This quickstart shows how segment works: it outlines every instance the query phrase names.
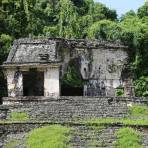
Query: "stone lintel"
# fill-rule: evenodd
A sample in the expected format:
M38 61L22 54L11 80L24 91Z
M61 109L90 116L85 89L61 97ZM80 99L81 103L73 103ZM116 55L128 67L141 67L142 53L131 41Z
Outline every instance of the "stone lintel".
M60 67L61 64L59 63L43 64L33 63L34 64L30 63L28 64L5 64L0 67L2 67L4 72L8 69L18 70L23 71L29 71L30 68L37 68L37 70L42 71L43 71L47 68L56 68Z

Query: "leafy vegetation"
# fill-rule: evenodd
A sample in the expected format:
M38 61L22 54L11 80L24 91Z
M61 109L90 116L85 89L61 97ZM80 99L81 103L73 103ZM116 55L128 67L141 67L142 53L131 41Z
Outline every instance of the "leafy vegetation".
M11 112L10 115L10 120L13 121L25 121L29 120L29 117L27 113L25 112Z
M120 33L121 29L117 23L113 21L107 20L102 20L97 22L96 22L91 26L88 28L88 37L91 39L101 39L113 41L118 40L120 36Z
M115 147L120 148L140 148L142 147L141 140L141 136L139 132L131 128L127 128L129 127L125 128L122 128L120 129L116 132L117 140L115 143Z
M62 80L62 84L65 85L71 86L74 87L82 87L84 83L83 79L82 78L80 73L79 66L77 59L70 61L67 72L65 73Z
M135 90L136 96L142 96L147 97L148 95L148 77L145 77L144 76L140 77L137 81L136 79L134 83L135 86Z
M144 117L148 117L148 107L146 106L136 105L132 105L134 106L129 107L129 112L130 116L135 116Z
M68 143L70 139L69 135L68 137L69 130L68 128L60 126L61 125L50 125L52 126L48 126L32 130L28 135L27 139L26 143L27 141L27 148L48 148L46 147L51 148L69 148Z
M117 88L116 91L116 96L124 96L124 89L122 88Z
M117 19L117 15L115 10L111 10L104 5L100 3L95 2L92 0L33 0L1 0L0 3L0 65L5 60L9 51L9 47L14 39L17 39L21 37L30 37L28 36L37 37L52 37L75 38L102 39L113 41L122 41L126 45L128 45L131 53L131 66L133 70L136 90L136 96L148 96L148 87L147 83L148 73L148 37L148 16L147 12L148 6L148 1L143 6L139 8L137 13L130 11L125 14L119 19ZM6 94L4 87L4 81L3 76L0 71L0 83L1 81L0 90L0 97Z

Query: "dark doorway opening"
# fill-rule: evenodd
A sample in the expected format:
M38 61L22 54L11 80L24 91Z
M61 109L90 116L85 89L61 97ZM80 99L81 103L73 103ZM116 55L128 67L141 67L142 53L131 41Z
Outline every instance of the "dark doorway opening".
M65 86L61 86L61 96L83 96L83 88L81 87L77 87Z
M44 96L44 72L32 71L28 71L30 72L23 72L23 92L24 96Z
M67 71L65 71L64 75L61 80L61 96L83 96L83 91L84 81L81 74L80 69L80 60L79 58L75 58L71 60L70 60L67 67Z

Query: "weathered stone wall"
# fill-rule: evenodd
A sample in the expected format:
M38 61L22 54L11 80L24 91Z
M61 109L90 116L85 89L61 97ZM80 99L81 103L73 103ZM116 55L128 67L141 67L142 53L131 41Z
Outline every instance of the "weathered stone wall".
M128 55L126 50L124 49L103 49L99 48L97 49L92 49L92 71L90 75L90 78L93 79L99 79L106 80L104 79L111 80L119 80L121 79L121 75L123 70L124 69L126 64L128 64ZM116 87L117 87L115 83L113 86ZM117 84L118 85L121 83Z
M12 103L13 104L9 104L8 119L11 112L27 112L30 118L30 120L55 121L66 121L81 120L89 118L94 118L99 117L97 118L108 117L118 117L120 118L127 117L127 101L121 98L106 97L99 98L95 97L91 98L87 97L61 97L60 99L54 100L56 99L46 98L42 97L42 100L41 97L38 101L34 99L34 100L23 100L24 99L23 97L20 101L18 97L15 101L17 102L13 102L11 99L13 98L10 98L7 103L5 98L4 104L8 103ZM43 100L46 99L48 100Z
M124 92L123 96L133 96L133 90L129 90L127 94L127 87L131 88L132 87L132 83L127 86L124 82L128 80L127 79L131 80L131 76L130 71L128 68L129 60L128 50L123 46L110 46L106 45L102 46L98 43L94 42L90 43L88 40L88 45L86 42L82 41L75 41L74 46L72 41L69 41L68 44L72 46L66 46L63 50L63 48L60 49L61 51L59 55L61 55L62 62L62 76L63 76L67 69L68 65L71 60L75 59L79 62L78 66L79 70L83 79L86 80L86 84L84 86L84 96L115 96L116 94L116 88L123 88L123 92ZM126 72L126 77L125 74L125 70Z
M123 82L124 84L124 78L122 78L122 74L126 65L128 64L128 55L126 50L122 49L103 49L100 48L96 49L92 49L92 56L91 69L89 79L91 79L91 81L89 82L92 86L93 87L99 89L100 87L100 95L105 96L115 96L116 94L116 88L120 87L124 87ZM97 79L99 81L96 85L94 84ZM94 88L93 90L95 90Z

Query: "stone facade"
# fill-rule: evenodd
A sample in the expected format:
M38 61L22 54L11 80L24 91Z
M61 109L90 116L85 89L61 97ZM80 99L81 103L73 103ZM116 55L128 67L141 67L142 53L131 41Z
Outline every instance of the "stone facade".
M14 97L17 96L24 96L23 79L23 71L28 72L28 73L33 70L36 70L36 73L41 70L44 74L44 89L44 97L59 97L61 89L60 82L66 72L70 62L73 60L77 61L78 69L81 76L85 83L83 87L84 90L83 93L84 96L116 96L116 89L122 88L124 92L124 96L134 96L134 91L132 86L132 82L130 70L127 68L129 63L128 51L127 47L123 46L118 43L111 43L104 41L98 41L76 40L54 39L46 39L42 40L36 39L37 40L29 39L20 39L15 41L9 54L7 61L3 63L3 68L7 78L8 88L8 96ZM32 95L33 96L37 95L34 92ZM126 73L126 76L123 75Z

